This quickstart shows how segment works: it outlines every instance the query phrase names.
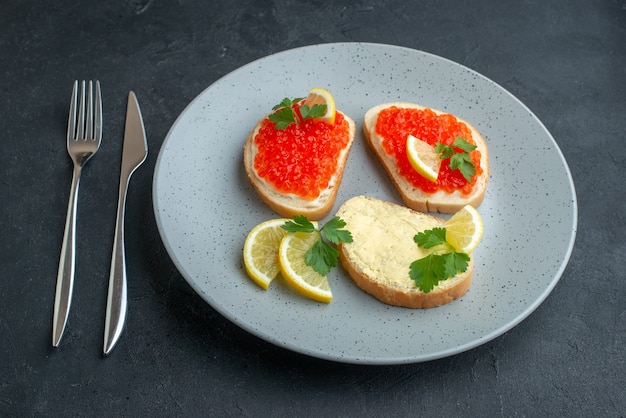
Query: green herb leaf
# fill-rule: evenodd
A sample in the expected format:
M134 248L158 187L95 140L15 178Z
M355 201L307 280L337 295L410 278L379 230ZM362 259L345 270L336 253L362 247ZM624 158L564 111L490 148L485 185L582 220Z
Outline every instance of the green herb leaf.
M469 182L472 180L472 176L476 174L475 166L468 153L458 153L453 155L450 159L450 168L454 170L459 170L465 179Z
M414 236L414 241L420 246L427 249L432 248L436 246L442 245L446 243L446 228L434 228L432 229L421 232Z
M351 233L347 230L342 229L347 225L341 218L336 216L326 223L318 232L319 238L305 254L305 263L321 275L325 276L338 262L338 250L329 243L336 245L343 242L352 242L353 239ZM289 232L300 232L313 233L317 231L314 226L304 215L295 215L293 221L287 221L281 227Z
M300 102L304 98L296 98L292 100L288 98L284 98L281 102L273 107L272 110L277 110L284 107L285 108L290 108L295 104Z
M466 141L464 138L460 137L456 137L454 142L453 143L453 147L456 148L462 149L464 151L468 153L476 149L476 146Z
M448 278L453 277L459 273L457 272L465 272L467 268L470 258L466 253L450 252L451 253L441 254L445 262L445 277Z
M417 287L421 290L426 293L430 292L439 282L445 278L446 269L445 268L445 262L441 255L431 254L430 255L412 262L410 266L410 278L415 281Z
M309 232L307 233L313 232L316 230L314 225L308 220L306 216L302 215L294 215L294 221L288 221L284 223L281 227L289 232Z
M300 116L293 107L305 99L303 98L297 98L293 99L285 98L271 109L275 112L268 116L268 119L276 124L274 129L283 130L293 123L300 124L303 120L320 117L324 116L327 110L327 105L316 104L312 106L304 105L300 106Z
M276 123L275 128L279 130L283 130L292 123L296 122L295 121L294 115L291 109L287 108L283 108L268 116L268 119L272 122Z
M333 247L322 239L320 238L305 254L305 260L306 264L312 267L318 273L323 276L327 275L332 268L336 266L338 258L338 253L337 249Z
M445 240L446 232L446 228L434 228L419 233L414 236L414 241L421 247L427 249L432 249L430 254L411 263L409 271L409 275L419 289L426 293L430 292L439 282L455 276L460 272L466 272L470 259L469 255L455 251L453 247Z
M314 118L321 117L325 115L327 109L327 105L316 104L311 107L304 105L300 107L300 112L302 116L303 120Z
M440 154L441 160L450 158L450 162L449 165L452 170L459 170L465 179L469 182L472 180L472 176L476 174L475 166L469 153L477 147L460 137L456 137L452 145L446 145L438 141L435 146L435 151ZM459 148L462 151L458 151Z
M321 231L327 239L331 242L336 245L340 243L340 242L349 243L353 241L350 231L346 230L342 230L346 225L345 221L343 221L339 216L335 216L322 227Z
M440 156L441 160L449 158L453 155L455 151L453 147L444 144L440 142L437 142L435 146L435 151L440 154Z

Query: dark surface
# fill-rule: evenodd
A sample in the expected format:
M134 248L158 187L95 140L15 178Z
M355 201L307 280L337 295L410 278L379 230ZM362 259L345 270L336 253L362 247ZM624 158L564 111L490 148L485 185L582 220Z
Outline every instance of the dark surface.
M96 2L3 1L0 5L0 175L2 272L0 282L0 416L78 415L227 416L404 416L626 416L626 246L625 187L626 151L626 4L623 0L430 2L358 1L217 1L213 2L124 0ZM197 94L222 76L254 59L295 47L319 43L361 41L399 45L434 53L472 68L505 87L529 107L551 131L570 165L579 198L578 238L568 267L552 294L529 318L502 336L469 352L427 363L389 367L347 365L310 358L278 348L243 331L216 312L192 291L169 259L156 228L151 199L151 181L159 148L176 117ZM105 117L103 146L83 172L79 202L77 273L68 327L59 349L51 348L51 321L58 261L71 177L71 163L65 148L65 132L72 81L93 78L102 82ZM129 314L123 337L109 358L101 357L106 290L112 244L127 92L135 90L142 108L150 150L146 163L134 174L128 196L126 239L129 281Z

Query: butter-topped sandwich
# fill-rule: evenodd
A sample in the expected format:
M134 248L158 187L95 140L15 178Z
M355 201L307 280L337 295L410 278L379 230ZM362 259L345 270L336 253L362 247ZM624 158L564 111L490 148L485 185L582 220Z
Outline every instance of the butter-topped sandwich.
M471 206L464 207L447 221L443 219L382 200L364 196L357 196L346 201L336 214L346 222L345 228L352 233L352 243L341 243L338 248L341 264L353 280L361 289L387 304L412 308L429 308L443 305L461 297L467 292L471 284L474 262L471 253L482 237L483 226L479 213Z

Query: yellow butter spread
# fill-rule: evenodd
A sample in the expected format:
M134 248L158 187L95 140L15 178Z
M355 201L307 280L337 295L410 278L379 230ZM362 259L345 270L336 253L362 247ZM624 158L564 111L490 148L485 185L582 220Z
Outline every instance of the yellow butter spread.
M389 204L362 196L358 196L345 203L338 214L347 224L345 228L351 232L353 237L353 242L345 245L352 255L354 263L359 265L363 273L371 277L378 277L380 281L398 287L415 288L415 284L409 275L410 266L413 261L424 257L429 254L418 247L413 238L417 233L443 225L444 221L435 217L425 216L416 216L414 212L405 207Z

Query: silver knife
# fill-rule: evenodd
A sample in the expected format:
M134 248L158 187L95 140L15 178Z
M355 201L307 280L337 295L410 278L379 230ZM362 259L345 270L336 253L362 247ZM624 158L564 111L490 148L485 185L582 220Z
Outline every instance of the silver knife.
M124 223L125 203L129 181L132 174L146 159L148 150L145 132L140 109L134 92L130 91L128 97L126 120L121 169L115 234L110 272L106 311L104 337L104 355L108 355L119 339L125 322L127 307L127 282L124 241Z

